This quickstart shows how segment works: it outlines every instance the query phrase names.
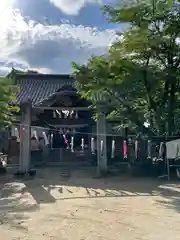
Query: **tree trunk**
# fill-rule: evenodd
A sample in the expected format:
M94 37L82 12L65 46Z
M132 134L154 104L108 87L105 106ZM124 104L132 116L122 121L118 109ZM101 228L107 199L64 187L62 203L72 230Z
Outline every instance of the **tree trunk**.
M168 106L168 135L171 136L173 135L174 131L174 117L175 101L175 83L171 83L170 86Z

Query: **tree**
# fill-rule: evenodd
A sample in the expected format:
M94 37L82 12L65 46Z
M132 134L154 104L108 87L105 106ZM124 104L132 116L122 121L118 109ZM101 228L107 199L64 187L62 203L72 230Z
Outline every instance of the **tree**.
M172 1L166 0L162 1L158 0L152 0L145 3L141 1L135 3L130 6L127 6L123 9L113 9L109 7L105 7L105 10L111 18L117 21L129 21L127 15L129 17L132 27L128 34L127 42L128 46L128 50L141 54L139 55L140 59L144 59L146 63L150 63L150 59L154 64L159 65L160 69L165 72L164 85L164 89L162 99L158 105L162 108L166 107L168 116L167 120L168 124L168 131L169 135L172 135L175 129L175 119L180 119L179 118L179 113L176 107L178 99L175 93L178 93L179 83L179 79L180 49L177 40L179 36L180 16L180 6L176 3L172 3ZM157 106L155 102L155 108L151 107L154 111L157 111ZM133 39L134 44L130 44L131 39ZM174 115L178 113L178 118ZM125 14L126 10L128 15Z
M142 132L153 135L155 133L153 128L154 123L151 129L145 127L143 122L147 122L150 118L148 102L145 95L144 82L143 84L144 74L144 67L134 62L128 57L123 57L119 52L115 56L114 49L108 56L100 57L94 57L89 60L87 66L83 65L80 66L75 64L73 65L76 70L73 76L76 80L76 86L80 93L82 97L91 101L93 106L96 108L97 101L104 102L104 105L106 105L108 113L108 118L119 122L120 127L127 127L127 126L133 130L137 129ZM148 71L148 79L151 78L153 86L153 89L149 90L148 95L155 95L155 91L156 87L159 83L155 74L159 72L155 68Z
M180 114L179 108L180 104L180 97L179 90L180 84L179 77L180 55L180 47L178 42L180 22L180 5L167 0L162 1L158 0L152 0L146 1L141 0L137 1L130 1L124 4L120 4L114 7L108 6L104 6L104 13L108 16L111 21L119 23L128 23L129 27L123 34L123 39L113 44L107 56L93 57L88 61L87 65L83 65L73 64L75 71L73 75L76 81L76 86L83 98L90 100L94 99L92 104L96 106L97 95L102 95L109 111L109 117L117 118L121 124L125 123L133 127L148 134L161 134L165 133L167 126L169 135L179 132ZM144 125L145 121L149 123L148 129Z
M11 125L13 123L14 119L14 114L19 111L19 109L16 105L12 104L16 101L15 94L16 94L18 90L16 86L12 84L11 80L6 78L1 77L0 80L0 130L1 130L6 127Z

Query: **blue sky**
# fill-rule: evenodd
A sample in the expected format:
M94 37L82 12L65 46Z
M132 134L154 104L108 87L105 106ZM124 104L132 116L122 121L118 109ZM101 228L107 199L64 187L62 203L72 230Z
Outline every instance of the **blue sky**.
M34 69L44 73L69 73L72 71L71 62L74 61L81 63L85 63L89 57L106 53L109 45L117 39L116 30L123 27L116 24L108 23L107 19L102 14L101 8L104 3L110 3L110 0L0 0L0 42L3 47L0 53L0 74L3 75L9 72L12 66L22 69Z

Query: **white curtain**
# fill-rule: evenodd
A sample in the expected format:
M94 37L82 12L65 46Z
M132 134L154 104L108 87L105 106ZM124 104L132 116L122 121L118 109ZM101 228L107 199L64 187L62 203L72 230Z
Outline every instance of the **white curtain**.
M180 150L179 152L180 146L180 139L176 139L178 140L174 140L166 143L166 155L168 159L171 159L180 158Z

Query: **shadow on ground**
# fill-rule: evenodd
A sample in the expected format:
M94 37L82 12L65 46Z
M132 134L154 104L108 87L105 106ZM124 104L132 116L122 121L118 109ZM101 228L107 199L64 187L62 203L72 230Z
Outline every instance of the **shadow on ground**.
M14 179L11 178L11 179L4 177L1 176L0 179L0 226L7 225L11 228L15 228L20 230L27 231L28 227L25 226L24 223L29 217L28 214L38 210L39 208L38 204L34 203L28 203L22 194L19 193L19 186L17 181L15 184Z
M180 212L180 183L178 182L176 183L168 183L161 186L160 187L162 190L161 195L162 193L163 199L161 200L157 200L157 204L159 204L164 207L170 209L176 210L179 214Z
M50 168L46 169L39 169L35 178L31 180L24 180L18 181L25 185L20 189L16 189L10 188L9 193L6 191L7 196L0 201L5 201L0 203L0 213L4 208L5 216L0 218L11 222L11 225L15 224L23 218L24 212L35 211L38 209L39 204L45 204L54 203L58 200L61 201L78 199L103 198L109 198L116 197L120 198L127 197L151 196L152 197L161 196L160 200L155 200L157 204L159 204L164 207L173 209L180 212L180 184L177 182L170 183L164 180L149 178L151 179L141 178L135 178L119 175L111 176L103 178L96 178L96 170L93 168L75 169ZM36 204L30 206L20 202L22 196L27 193L29 192L36 202ZM9 199L13 192L21 195L21 197L14 199ZM58 197L55 197L51 194L53 190L58 191ZM77 193L77 188L83 189L83 192ZM14 179L10 182L16 181Z

